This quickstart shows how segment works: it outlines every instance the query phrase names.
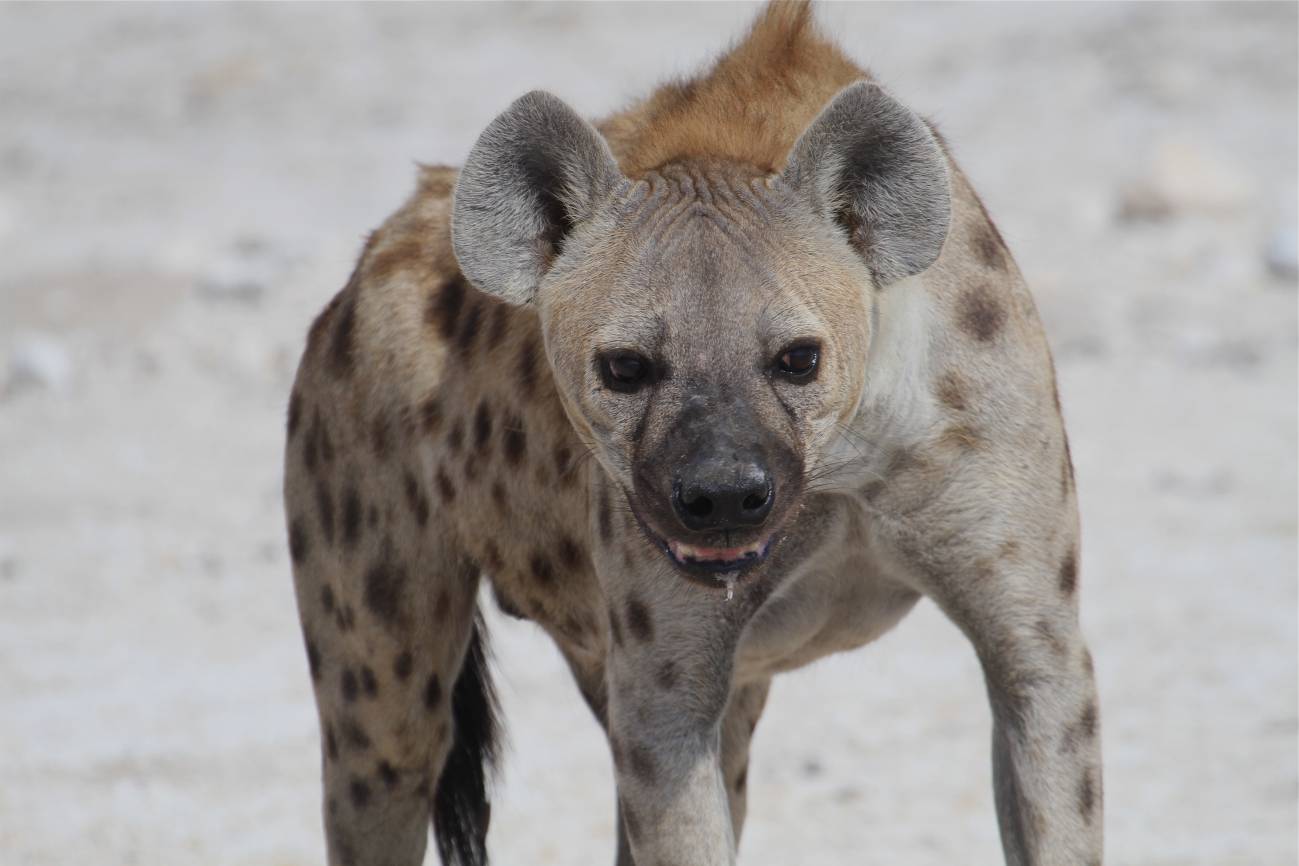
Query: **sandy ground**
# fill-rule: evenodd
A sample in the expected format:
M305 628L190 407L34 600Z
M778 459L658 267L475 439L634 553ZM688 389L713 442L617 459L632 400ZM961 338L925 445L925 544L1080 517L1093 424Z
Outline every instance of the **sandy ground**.
M751 6L26 6L0 5L0 864L290 865L320 862L317 735L283 538L279 493L283 404L309 318L344 281L362 236L409 192L413 160L460 162L478 130L519 92L545 86L594 116L707 57L743 26ZM1103 703L1110 864L1290 864L1296 861L1296 284L1293 269L1296 195L1296 5L920 5L829 6L821 18L904 99L939 120L1035 287L1057 355L1084 512L1083 620L1095 652ZM990 794L989 715L973 655L954 628L925 604L879 645L778 680L756 743L742 863L995 863L1000 859ZM611 863L613 786L604 747L553 649L528 624L493 622L511 744L489 841L497 864Z

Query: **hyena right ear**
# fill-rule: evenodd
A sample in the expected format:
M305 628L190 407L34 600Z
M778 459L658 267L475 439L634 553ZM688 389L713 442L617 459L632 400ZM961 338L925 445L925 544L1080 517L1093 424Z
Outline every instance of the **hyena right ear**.
M516 304L529 303L556 256L561 253L568 233L593 215L602 200L625 181L604 138L586 121L559 98L540 90L525 94L491 122L475 143L459 176L454 196L452 239L454 252L466 277L479 289Z
M925 122L872 83L862 81L844 88L808 127L793 148L782 177L803 196L815 212L837 224L847 240L869 266L881 287L924 270L938 259L950 226L951 207L947 158Z

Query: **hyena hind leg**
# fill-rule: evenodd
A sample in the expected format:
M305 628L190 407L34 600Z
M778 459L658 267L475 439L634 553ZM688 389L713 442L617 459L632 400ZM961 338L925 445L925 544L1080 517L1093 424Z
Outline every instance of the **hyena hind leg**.
M438 847L445 863L482 864L488 816L485 776L495 757L495 701L488 672L485 629L476 611L477 569L447 549L421 549L402 559L389 544L351 556L336 554L325 538L313 545L303 542L304 527L291 515L290 534L295 537L295 581L320 722L323 763L323 813L330 866L418 866L424 861L431 817L434 821Z

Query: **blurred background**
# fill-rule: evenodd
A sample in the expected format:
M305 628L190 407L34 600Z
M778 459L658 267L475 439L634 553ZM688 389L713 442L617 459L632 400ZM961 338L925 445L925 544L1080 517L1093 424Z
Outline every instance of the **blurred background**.
M460 163L479 130L517 94L543 86L595 117L706 61L747 26L753 5L0 5L0 863L292 866L322 862L315 717L287 562L279 491L284 403L310 318L345 281L361 241L412 189L415 161ZM1296 4L884 4L823 6L821 23L902 99L939 122L1035 289L1056 356L1083 506L1083 614L1101 685L1109 864L1294 864L1297 802L1296 581L1296 225L1297 10ZM778 679L756 740L741 863L1000 863L988 757L990 718L973 651L928 602L877 645ZM614 801L607 750L555 651L532 625L492 617L510 741L489 843L498 864L612 863Z

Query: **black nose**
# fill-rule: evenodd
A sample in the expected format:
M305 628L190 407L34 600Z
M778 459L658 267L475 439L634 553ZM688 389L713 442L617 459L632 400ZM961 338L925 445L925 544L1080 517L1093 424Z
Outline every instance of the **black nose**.
M764 467L754 462L710 460L689 467L682 473L674 489L673 504L679 519L686 528L693 531L721 530L762 525L770 513L774 499L774 488L770 475Z

